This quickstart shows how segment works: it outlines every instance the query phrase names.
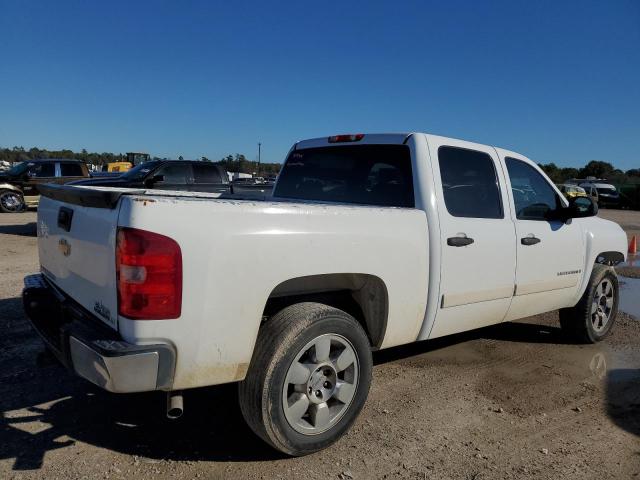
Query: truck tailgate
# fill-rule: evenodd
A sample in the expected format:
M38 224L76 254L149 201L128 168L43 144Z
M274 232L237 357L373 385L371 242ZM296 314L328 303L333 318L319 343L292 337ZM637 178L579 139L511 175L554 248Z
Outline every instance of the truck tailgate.
M111 327L117 330L117 297L115 259L115 243L119 208L81 205L42 195L38 210L38 222L37 226L39 255L42 272L55 286Z

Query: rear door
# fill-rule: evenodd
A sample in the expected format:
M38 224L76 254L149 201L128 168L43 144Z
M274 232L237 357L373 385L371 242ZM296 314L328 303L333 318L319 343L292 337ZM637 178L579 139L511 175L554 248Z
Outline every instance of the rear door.
M513 217L516 227L517 262L515 295L507 319L511 320L568 306L574 297L582 274L584 245L579 221L564 221L554 219L554 212L567 203L535 164L527 158L517 154L497 149L506 166L513 205Z
M508 309L514 291L516 253L514 224L511 218L504 174L494 149L487 146L427 135L430 154L433 162L436 198L440 223L441 261L439 307L430 337L432 338L481 327L502 321Z
M220 169L215 165L209 162L196 162L192 163L194 182L190 190L194 191L220 193L229 191L229 185L223 181Z

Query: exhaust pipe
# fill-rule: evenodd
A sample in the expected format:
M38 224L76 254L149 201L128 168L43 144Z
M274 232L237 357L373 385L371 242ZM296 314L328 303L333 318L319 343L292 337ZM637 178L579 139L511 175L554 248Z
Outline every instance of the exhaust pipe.
M168 419L173 420L180 418L183 414L183 400L182 391L167 392L167 410L166 414Z

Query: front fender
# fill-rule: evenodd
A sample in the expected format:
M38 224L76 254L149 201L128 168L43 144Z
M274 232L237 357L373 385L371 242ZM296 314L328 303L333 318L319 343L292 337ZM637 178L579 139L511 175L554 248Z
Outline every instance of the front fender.
M10 190L15 191L21 194L23 193L21 189L12 184L8 183L0 183L0 190Z
M594 265L600 261L606 264L608 259L613 258L612 253L617 253L621 254L622 261L625 261L627 256L627 237L625 232L617 223L597 217L590 217L582 219L575 219L572 221L580 221L585 239L585 250L583 274L581 283L574 300L574 304L578 302L587 288Z

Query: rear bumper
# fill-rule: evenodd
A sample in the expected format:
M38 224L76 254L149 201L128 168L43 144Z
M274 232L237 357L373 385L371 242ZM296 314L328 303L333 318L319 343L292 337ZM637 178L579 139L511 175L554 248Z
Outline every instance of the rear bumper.
M157 390L171 390L174 375L176 354L174 348L170 344L136 345L124 341L118 334L101 323L98 319L53 286L41 275L31 275L24 278L23 302L24 308L33 326L57 358L68 368L80 376L108 391L118 393L137 392Z

